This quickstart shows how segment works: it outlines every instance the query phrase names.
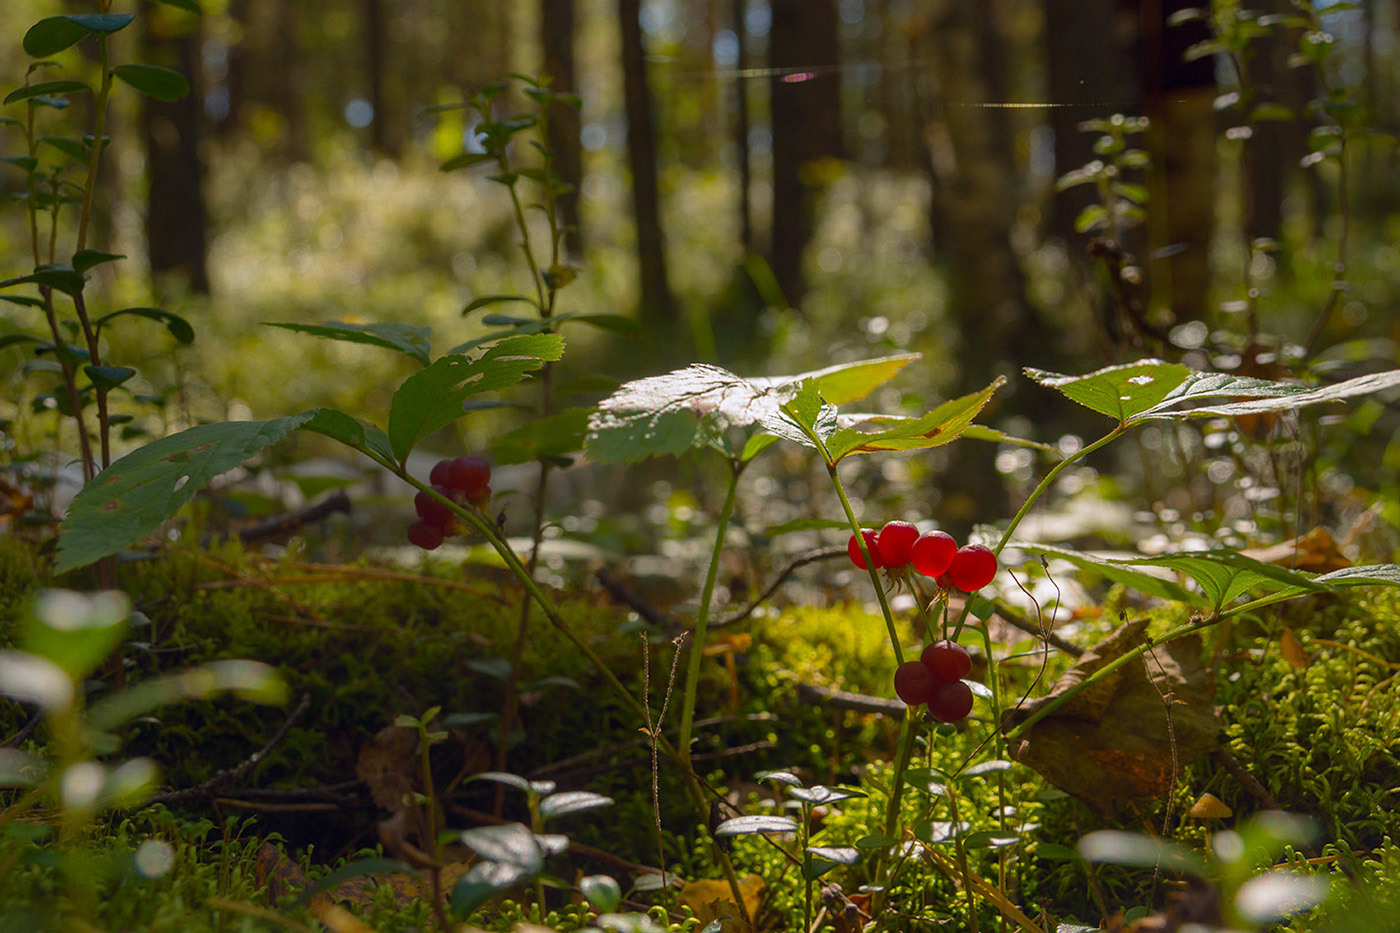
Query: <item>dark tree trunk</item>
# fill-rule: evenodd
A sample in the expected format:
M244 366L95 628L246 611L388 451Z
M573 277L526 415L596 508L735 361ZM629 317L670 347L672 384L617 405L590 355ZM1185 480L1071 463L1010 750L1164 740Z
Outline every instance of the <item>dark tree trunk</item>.
M752 218L751 195L752 187L750 143L750 118L748 96L748 80L744 75L748 68L746 15L747 0L731 0L731 17L732 27L737 39L737 56L735 68L738 74L733 83L735 122L734 131L739 178L738 182L741 243L746 257L754 252L755 246Z
M836 0L773 0L769 52L772 128L773 198L770 261L775 279L790 305L797 306L803 293L802 259L813 232L813 215L823 184L811 164L822 159L843 156L838 59L838 20Z
M173 16L157 15L147 20L144 61L173 68L188 77L196 90L182 99L171 103L143 97L144 136L147 142L147 164L149 185L146 224L149 264L158 292L172 292L186 288L200 294L208 294L206 218L202 187L204 169L201 156L202 110L199 88L199 33L197 25L185 32L172 31Z
M666 328L675 322L674 301L669 287L660 214L656 147L651 96L647 82L643 41L640 25L640 0L619 0L625 108L627 119L627 145L629 166L632 174L633 202L640 276L640 307L642 319Z
M1118 0L1044 0L1046 58L1049 98L1057 105L1048 112L1054 137L1054 172L1057 177L1092 161L1094 136L1078 130L1079 124L1087 119L1107 117L1115 111L1136 116L1140 103L1140 88L1128 52L1136 36L1136 19L1123 20ZM1080 212L1098 199L1092 186L1076 186L1055 194L1050 230L1070 243L1079 240L1073 225Z
M580 111L576 108L561 103L553 105L549 112L549 147L553 154L555 171L574 191L558 199L559 213L566 228L565 243L570 253L578 255L582 254L582 236L577 193L582 181L582 161L580 139ZM575 0L541 0L541 42L543 54L543 73L551 79L551 86L555 91L577 93L575 42Z
M397 157L402 149L402 134L397 132L387 104L386 83L388 51L389 47L386 13L383 0L362 0L362 38L364 45L368 102L372 109L372 118L369 127L371 148L392 158Z
M1144 111L1152 122L1148 140L1153 158L1153 180L1149 216L1154 219L1150 235L1154 253L1167 255L1149 268L1154 306L1169 308L1174 321L1198 320L1207 315L1210 251L1214 220L1217 124L1213 108L1215 92L1213 59L1208 57L1189 62L1183 57L1190 46L1209 37L1204 24L1193 22L1169 26L1168 21L1175 11L1193 5L1183 0L1143 0L1140 4Z
M1018 181L1023 174L1015 161L1010 110L976 105L1006 101L1006 51L998 20L999 3L932 0L922 5L924 30L915 45L931 63L932 86L924 90L929 113L924 128L932 183L931 217L937 262L945 271L950 290L947 309L960 366L953 395L978 390L999 375L1014 375L1026 364L1056 369L1056 342L1027 299L1025 277L1010 239L1022 199ZM993 521L1009 513L1004 488L995 466L995 448L987 444L959 443L947 448L947 467L940 484L943 498L938 511L958 534L977 521ZM1016 409L1036 419L1036 394L1027 394ZM1007 397L1018 388L1015 379L998 395Z

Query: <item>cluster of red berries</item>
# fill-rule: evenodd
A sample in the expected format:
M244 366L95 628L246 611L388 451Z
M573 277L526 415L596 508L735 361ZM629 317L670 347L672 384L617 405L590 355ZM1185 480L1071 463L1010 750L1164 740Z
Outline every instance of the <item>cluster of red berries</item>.
M904 521L889 521L878 531L864 528L861 533L871 557L877 568L899 569L912 564L914 570L922 575L933 578L939 587L946 590L954 588L969 593L974 592L989 584L997 572L997 558L992 550L982 545L972 544L959 547L953 537L942 531L920 533L914 524ZM848 554L857 568L866 569L867 565L856 538L853 534L848 543Z
M444 459L435 464L430 473L430 481L432 490L458 504L480 506L488 500L491 494L489 483L491 475L490 465L481 457L463 456L452 459ZM461 532L457 516L447 505L425 492L419 492L414 499L418 520L408 526L407 537L411 543L426 550L437 549L448 536Z
M970 713L973 703L973 692L963 679L971 670L971 660L966 650L949 639L930 644L923 649L919 660L906 662L897 669L894 678L895 691L899 698L910 707L926 703L931 715L940 721L950 723L961 720Z

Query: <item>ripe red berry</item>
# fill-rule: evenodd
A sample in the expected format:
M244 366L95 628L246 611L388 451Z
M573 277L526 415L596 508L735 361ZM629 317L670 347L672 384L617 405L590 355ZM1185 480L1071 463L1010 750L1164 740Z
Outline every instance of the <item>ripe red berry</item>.
M878 534L874 529L862 529L861 534L876 568L882 567L880 553L877 546ZM867 564L854 535L848 540L848 554L853 563L860 569L867 569Z
M887 522L878 533L877 542L880 562L886 567L902 567L910 562L911 549L919 534L916 526L909 522L896 520Z
M465 494L469 500L477 501L489 494L488 486L491 476L491 467L483 458L472 456L463 456L451 461L446 485Z
M421 519L409 525L407 531L407 537L410 543L427 550L433 550L440 546L445 539L445 532L443 527Z
M973 703L973 695L969 686L962 679L938 685L928 703L930 713L938 720L949 723L956 722L964 718L970 713Z
M971 660L966 650L951 640L944 640L926 645L921 655L921 661L928 669L936 681L943 683L960 680L969 674L971 667Z
M919 661L907 661L898 668L894 676L894 685L896 694L906 705L913 706L930 701L939 686L926 666Z
M972 544L958 549L949 568L949 575L954 586L965 592L974 592L989 584L997 572L997 557L989 548L982 545Z
M431 485L448 486L453 459L444 459L439 461L433 466L429 477Z
M936 578L948 571L957 550L956 541L944 531L932 531L920 535L911 547L911 557L915 570L923 575Z
M419 518L428 523L444 528L452 521L454 514L447 506L425 492L420 492L414 497L415 508ZM446 486L433 484L433 491L450 498L452 493Z

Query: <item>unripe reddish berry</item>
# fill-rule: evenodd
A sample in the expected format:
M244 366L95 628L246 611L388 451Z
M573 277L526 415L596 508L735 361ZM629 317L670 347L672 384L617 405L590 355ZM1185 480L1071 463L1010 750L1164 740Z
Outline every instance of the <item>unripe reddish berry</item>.
M446 487L450 485L450 475L453 459L444 459L439 461L433 466L429 477L431 485Z
M409 525L407 531L407 537L410 543L427 550L433 550L441 546L445 539L445 533L444 528L421 519Z
M938 720L948 723L956 722L964 718L970 713L973 703L973 695L969 686L961 680L939 684L928 702L930 713Z
M991 582L997 572L997 557L991 550L983 545L973 544L958 549L949 568L949 575L954 586L967 593L975 592Z
M876 568L882 567L880 553L877 546L878 536L874 529L862 529L861 534ZM860 569L867 569L867 564L854 534L848 540L848 554L852 562Z
M911 559L916 571L923 575L936 578L948 571L957 550L957 545L954 539L944 531L932 531L920 535L911 547Z
M918 529L910 522L895 520L886 523L878 533L877 542L880 562L886 567L895 568L904 566L910 562L911 549L919 534Z
M484 459L474 456L462 456L451 461L446 485L465 494L469 501L478 501L489 494L488 486L491 476L491 467Z
M420 491L415 497L415 508L419 518L426 522L444 528L452 521L454 514L449 507L425 492ZM450 499L451 491L445 486L434 484L432 490Z
M939 685L927 667L921 661L909 661L899 666L894 676L894 685L896 694L906 705L913 706L929 702Z
M929 670L937 682L945 683L960 680L968 675L971 669L971 660L966 650L961 646L949 640L944 640L926 645L921 655L921 661Z

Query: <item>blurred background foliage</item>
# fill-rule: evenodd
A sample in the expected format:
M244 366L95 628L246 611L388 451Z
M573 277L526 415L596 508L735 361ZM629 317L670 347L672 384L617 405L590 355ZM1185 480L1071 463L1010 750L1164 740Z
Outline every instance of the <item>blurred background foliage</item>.
M436 165L478 144L465 109L428 115L509 72L545 76L584 103L553 115L551 149L578 196L565 202L570 257L581 276L561 297L566 310L634 315L642 332L627 337L574 332L559 382L595 370L623 380L701 358L750 375L786 372L908 348L926 354L916 374L871 400L872 408L913 411L1031 366L1075 373L1147 355L1274 377L1310 370L1334 379L1396 361L1396 154L1385 132L1397 124L1396 8L1382 3L1302 5L1315 30L1272 17L1297 12L1288 0L1215 4L1216 34L1180 4L1113 0L618 0L408 0L327 0L312 9L289 0L205 0L203 18L152 5L118 41L126 58L170 65L191 76L196 93L172 105L116 94L94 245L131 257L98 283L123 305L159 303L192 318L199 338L188 350L147 328L107 335L147 381L151 403L138 427L157 434L208 418L266 416L326 403L369 416L383 410L405 364L383 353L258 326L265 321L397 321L435 326L438 353L485 328L461 310L476 297L529 289L504 193L476 170L439 174ZM1129 483L1160 511L1226 525L1213 490L1243 481L1280 489L1279 451L1231 428L1213 449L1195 429L1149 438L1127 457L1162 474ZM1007 515L1035 466L1028 451L967 443L873 469L865 490L939 476L924 505L954 528ZM1095 186L1056 187L1055 180L1105 154L1079 124L1117 114L1147 116L1145 168L1126 165L1122 226L1083 230ZM1368 401L1345 420L1334 454L1353 463L1338 487L1359 510L1397 491L1390 408ZM1102 427L1014 377L986 418L1009 432L1071 445ZM8 458L51 447L57 419L43 414L17 348L0 351ZM0 8L0 54L7 88L24 82L19 41L32 21L79 5L10 0ZM0 214L0 253L8 276L28 270L28 233L18 208ZM468 421L468 443L483 446L515 416L483 411ZM1341 156L1323 160L1316 130L1338 124L1347 132ZM23 308L0 309L0 333L30 327ZM586 405L600 396L597 384L563 402ZM524 107L516 85L500 111ZM16 194L23 176L11 171L0 182ZM66 68L97 67L72 50ZM1312 486L1330 483L1325 456Z

